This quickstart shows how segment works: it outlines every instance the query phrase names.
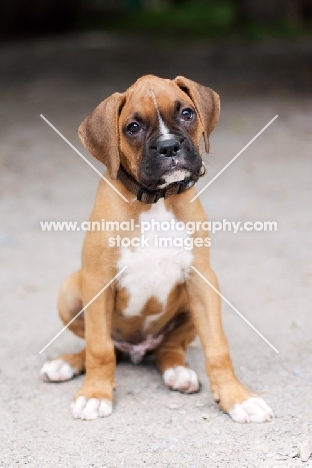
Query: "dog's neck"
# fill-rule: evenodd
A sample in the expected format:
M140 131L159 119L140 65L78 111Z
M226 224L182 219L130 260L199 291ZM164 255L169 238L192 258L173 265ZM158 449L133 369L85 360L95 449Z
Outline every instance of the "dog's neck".
M136 196L138 200L144 203L149 204L157 203L160 198L167 198L172 195L179 194L192 187L196 182L196 180L190 180L174 182L170 184L165 187L154 190L150 190L142 185L138 182L120 165L118 172L117 177L123 184L128 190Z

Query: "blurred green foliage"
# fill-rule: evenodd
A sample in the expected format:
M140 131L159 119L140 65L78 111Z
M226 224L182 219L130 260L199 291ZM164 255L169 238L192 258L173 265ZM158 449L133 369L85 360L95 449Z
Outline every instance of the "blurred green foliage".
M311 21L303 24L293 24L287 17L281 17L273 21L266 22L250 19L246 21L242 20L238 2L234 0L204 1L200 0L173 2L165 4L161 7L147 7L141 0L125 0L123 4L125 8L103 12L102 14L80 20L75 27L86 29L94 28L122 33L142 34L156 39L184 41L201 39L205 40L227 38L238 38L250 41L260 40L268 38L280 38L285 39L312 35Z
M0 36L22 37L26 35L51 34L56 32L100 29L125 34L130 33L147 36L153 39L186 41L231 38L242 38L246 40L258 40L275 37L284 38L293 38L312 35L312 0L264 0L47 0L38 3L31 0L6 0L2 8L0 18Z
M221 36L227 31L231 30L236 20L236 9L232 2L220 2L204 6L188 4L178 7L171 7L164 9L160 9L152 10L142 9L118 15L113 22L104 26L127 32L131 32L152 33L156 35L163 34L167 37L192 38L213 38Z

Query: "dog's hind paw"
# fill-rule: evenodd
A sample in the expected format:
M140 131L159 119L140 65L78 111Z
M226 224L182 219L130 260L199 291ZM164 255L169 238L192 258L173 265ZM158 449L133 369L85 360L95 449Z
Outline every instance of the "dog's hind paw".
M40 376L43 381L50 382L57 382L66 381L72 379L77 373L75 369L62 359L57 359L46 362L41 369Z
M200 383L197 374L192 370L183 366L175 366L177 367L168 368L163 374L163 378L164 382L169 388L173 390L177 390L184 393L193 393L197 392L200 388Z
M93 420L99 417L106 417L111 414L113 409L111 400L106 399L102 399L92 398L88 399L84 396L79 396L71 405L72 414L75 419Z
M236 404L229 410L229 414L235 422L243 423L250 422L255 422L262 423L268 421L274 417L273 411L266 403L262 398L253 397L246 400L240 404Z

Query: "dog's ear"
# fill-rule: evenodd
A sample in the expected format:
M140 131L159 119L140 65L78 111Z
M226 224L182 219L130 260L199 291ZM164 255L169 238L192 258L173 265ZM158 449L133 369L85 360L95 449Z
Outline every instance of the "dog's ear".
M205 149L208 154L210 145L209 142L209 136L218 121L220 113L220 102L219 95L212 90L182 76L178 76L173 80L176 85L190 97L193 102L198 115L204 129L203 136L204 134Z
M90 153L99 160L106 165L112 179L116 179L120 163L119 148L119 130L118 122L121 109L125 99L124 94L115 93L100 103L94 110L80 125L78 130L78 134L83 144Z

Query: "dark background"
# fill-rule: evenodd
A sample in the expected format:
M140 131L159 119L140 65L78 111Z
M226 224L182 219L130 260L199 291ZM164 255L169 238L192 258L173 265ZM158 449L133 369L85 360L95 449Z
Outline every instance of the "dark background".
M114 84L128 85L142 74L151 72L168 78L183 73L196 80L206 82L217 88L219 92L241 95L268 93L273 95L310 94L312 87L312 0L221 0L44 0L14 0L2 2L0 19L0 36L2 43L0 67L1 82L6 88L48 73L51 78L56 74L62 80L62 75L73 81L91 81L96 78L108 84L108 75L114 76ZM43 54L38 54L34 50L38 45L78 37L77 47L71 47L70 54L60 45L58 52L50 50ZM94 33L91 47L79 46L79 41L90 32ZM105 44L103 52L103 33L112 46ZM13 51L21 53L18 58Z
M264 0L260 1L246 0L103 0L13 0L2 2L1 8L0 29L2 37L20 37L93 28L152 32L160 31L171 37L183 36L190 37L214 37L226 34L241 34L246 37L255 38L267 35L288 36L307 33L311 27L312 7L312 0Z

